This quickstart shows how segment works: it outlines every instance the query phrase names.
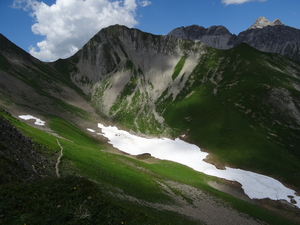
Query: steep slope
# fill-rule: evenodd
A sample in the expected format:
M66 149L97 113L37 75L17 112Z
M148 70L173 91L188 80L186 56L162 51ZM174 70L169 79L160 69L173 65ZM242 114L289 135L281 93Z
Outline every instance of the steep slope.
M46 114L58 115L65 118L76 120L94 113L94 109L89 104L86 97L71 81L67 72L67 76L63 72L59 72L56 67L61 66L61 60L60 60L54 64L41 62L30 55L12 43L2 35L0 35L0 99L1 105L17 117L21 114L30 113L37 115L41 118Z
M157 36L121 26L113 26L102 30L85 45L71 60L77 59L78 61L71 74L71 79L87 94L92 96L93 101L98 109L106 116L118 121L137 132L157 134L165 132L165 124L163 118L157 114L155 103L159 98L172 96L173 100L184 86L189 75L197 64L199 59L207 47L199 42L188 41L166 36Z
M232 34L223 26L213 26L207 29L196 25L177 28L171 31L168 35L180 38L196 40L200 40L210 47L221 49L228 49L239 45L242 43L246 43L255 48L261 51L279 54L299 62L300 60L300 38L299 40L300 30L295 28L284 25L281 21L277 19L272 22L264 17L259 17L248 29L236 35Z
M175 101L169 102L157 102L167 123L183 134L187 135L186 139L215 154L216 160L243 168L269 174L275 177L279 176L284 177L286 182L298 184L300 151L298 151L300 142L299 138L299 69L299 65L279 56L268 54L263 54L244 44L233 49L225 51L215 50L204 56L191 75L188 84Z
M98 111L106 117L128 129L145 134L168 135L186 134L186 139L213 153L216 161L268 174L275 177L279 176L289 183L297 185L300 168L299 164L300 154L298 150L300 146L299 133L300 125L299 114L299 84L300 68L299 64L277 55L262 53L244 44L232 49L224 51L213 49L205 46L202 42L175 38L171 36L157 36L121 26L112 26L101 31L86 44L83 49L70 59L74 62L71 77L75 84L91 97Z
M45 150L46 147L37 143L33 141L28 137L21 133L17 128L12 125L10 121L3 116L1 114L7 114L10 116L7 112L0 109L0 155L1 155L0 162L1 173L0 180L0 185L6 184L12 182L18 182L35 180L35 179L54 175L53 167L54 163L53 155Z
M177 28L168 33L169 36L173 36L178 38L195 40L199 40L206 44L208 46L219 49L228 49L234 47L235 43L236 36L232 34L223 26L212 26L208 28L205 28L201 26L196 25L192 25L190 26Z

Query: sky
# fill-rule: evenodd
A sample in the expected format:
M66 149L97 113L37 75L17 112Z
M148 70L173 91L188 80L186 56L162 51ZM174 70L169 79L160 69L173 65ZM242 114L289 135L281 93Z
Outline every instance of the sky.
M43 61L54 61L60 58L67 58L74 54L97 33L103 28L115 24L119 24L138 29L142 31L160 35L165 35L177 27L193 25L195 24L207 28L214 25L224 25L232 34L237 34L249 28L259 16L264 16L271 21L278 19L286 25L300 29L300 0L42 0L0 0L0 32L11 41L35 57Z

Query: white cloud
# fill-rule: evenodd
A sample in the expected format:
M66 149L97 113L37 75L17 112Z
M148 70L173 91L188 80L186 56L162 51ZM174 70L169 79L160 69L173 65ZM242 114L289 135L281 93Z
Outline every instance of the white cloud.
M139 1L139 5L143 7L145 7L152 4L152 2L150 1L145 0L143 1Z
M45 36L44 40L37 43L37 47L30 46L30 54L41 60L48 61L53 61L59 58L66 58L72 55L77 51L95 34L101 29L110 25L120 24L132 27L138 24L137 20L135 19L137 7L141 2L134 0L56 0L55 4L49 6L42 2L35 0L14 0L13 7L31 11L30 14L37 22L31 27L34 34ZM149 1L143 1L141 6L145 6L149 5Z
M234 4L238 5L236 4L242 4L248 2L254 1L263 2L268 0L222 0L222 3L226 5Z

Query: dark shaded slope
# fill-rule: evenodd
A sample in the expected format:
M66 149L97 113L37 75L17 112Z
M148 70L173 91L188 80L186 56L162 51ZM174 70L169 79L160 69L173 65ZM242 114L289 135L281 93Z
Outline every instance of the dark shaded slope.
M30 138L22 134L17 128L12 125L10 121L3 116L6 114L10 117L8 113L0 109L0 157L0 172L1 170L0 179L0 184L12 183L24 181L28 181L43 177L51 176L55 176L55 160L51 154L47 153L47 147L38 143L33 142Z
M0 53L3 57L4 56L11 58L22 58L23 61L29 63L27 62L33 61L37 62L38 60L31 56L22 49L17 46L5 37L4 35L0 34Z
M78 117L87 117L89 113L94 113L93 108L89 105L88 100L70 79L68 65L60 59L55 63L46 63L40 61L18 47L1 35L0 40L0 101L2 106L17 116L23 113L31 113L42 116L47 115L57 115L72 120L78 120Z

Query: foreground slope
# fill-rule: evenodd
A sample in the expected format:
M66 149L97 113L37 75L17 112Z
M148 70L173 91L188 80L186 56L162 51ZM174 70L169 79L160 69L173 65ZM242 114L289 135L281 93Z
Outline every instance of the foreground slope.
M225 183L197 172L178 164L166 161L155 161L141 157L131 158L123 154L113 154L111 148L89 136L73 125L59 118L52 118L50 124L51 129L61 136L59 138L27 125L10 116L7 112L0 111L0 122L5 116L6 125L16 131L19 129L28 136L23 136L29 141L34 143L34 147L43 146L43 148L39 148L39 155L45 156L50 154L58 156L59 148L63 145L63 158L59 166L61 177L57 178L50 174L54 172L54 167L47 167L48 175L42 179L37 179L24 183L14 180L5 184L0 184L0 205L1 213L0 222L7 224L25 223L42 224L88 224L101 223L120 224L124 223L133 224L230 224L234 223L243 224L292 224L288 221L299 221L296 216L298 211L290 207L289 205L265 201L248 203L249 199L233 184ZM259 204L266 204L281 216L276 215L261 208ZM20 164L19 167L24 166L25 171L15 171L14 176L18 176L29 172L24 165ZM1 130L0 135L1 152L3 151L2 138L7 136L5 131ZM216 189L224 190L237 198L221 192ZM16 137L12 136L10 140L15 141ZM28 154L28 158L35 159ZM3 174L5 178L10 174ZM7 152L7 156L13 156ZM281 219L282 216L289 219Z

